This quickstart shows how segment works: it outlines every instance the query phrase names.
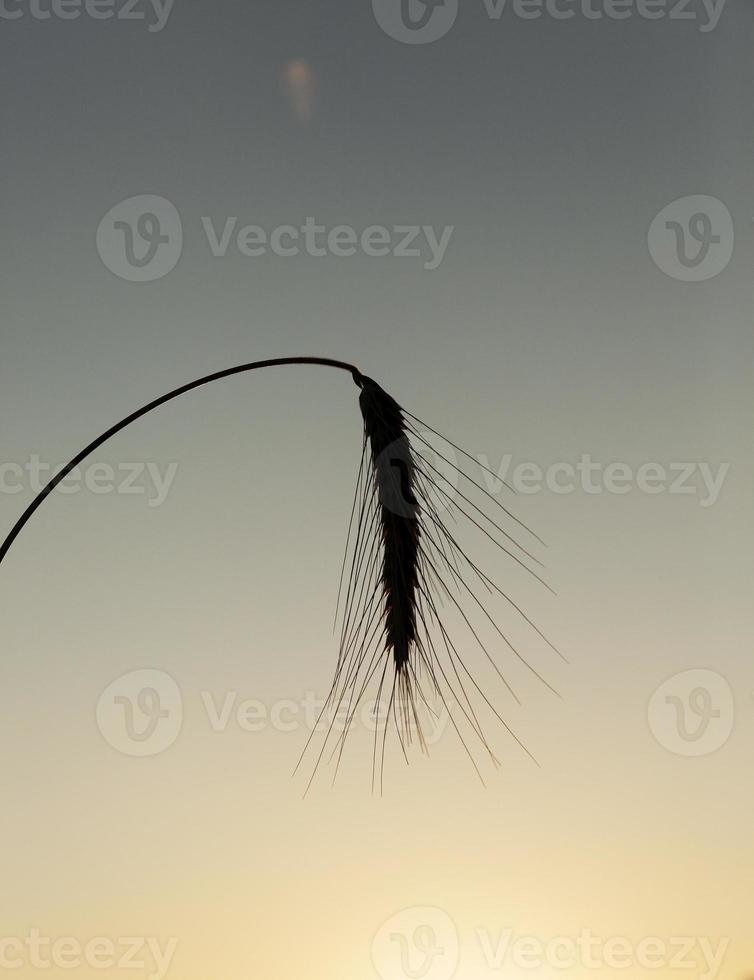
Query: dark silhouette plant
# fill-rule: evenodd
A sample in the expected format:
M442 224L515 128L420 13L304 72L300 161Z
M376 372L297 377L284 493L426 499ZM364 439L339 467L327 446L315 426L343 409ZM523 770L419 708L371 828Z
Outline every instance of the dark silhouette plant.
M444 624L440 609L446 600L464 622L474 640L514 698L518 699L480 636L463 604L479 611L511 651L547 687L554 690L522 656L488 611L477 590L502 597L538 636L563 657L525 613L463 550L443 515L468 520L514 562L548 588L531 564L542 563L483 509L490 503L540 545L543 541L462 468L431 446L420 430L433 434L470 462L486 470L474 457L400 406L380 385L347 362L323 357L285 357L247 363L202 377L161 396L109 428L60 469L19 518L0 548L0 564L25 525L48 496L84 460L129 424L185 393L215 381L253 370L282 365L317 365L348 371L360 391L359 401L364 427L363 445L338 592L338 610L342 607L339 651L334 680L319 720L328 715L331 720L311 774L313 779L328 747L339 764L357 709L372 684L376 685L376 719L373 758L373 784L378 773L381 785L389 723L392 719L404 757L414 738L427 751L420 712L433 714L436 701L442 703L477 773L482 776L460 727L466 726L497 765L483 731L472 699L481 699L524 750L529 753L482 690ZM481 492L481 506L456 486L440 469L441 461L453 469L470 493ZM342 729L332 744L335 717L346 712ZM438 466L433 465L428 450L436 454ZM299 764L311 743L311 735Z

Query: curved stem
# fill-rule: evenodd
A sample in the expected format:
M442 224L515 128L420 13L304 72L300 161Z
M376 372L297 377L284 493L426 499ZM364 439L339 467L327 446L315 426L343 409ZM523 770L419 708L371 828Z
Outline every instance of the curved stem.
M325 366L348 371L352 376L357 386L361 387L362 375L354 365L341 361L327 358L302 356L269 359L240 365L214 373L184 385L164 395L131 414L110 428L86 447L55 475L39 494L35 498L17 522L0 547L0 564L3 561L12 544L23 528L50 493L88 456L113 436L141 417L184 393L212 382L253 370L274 366L301 364Z

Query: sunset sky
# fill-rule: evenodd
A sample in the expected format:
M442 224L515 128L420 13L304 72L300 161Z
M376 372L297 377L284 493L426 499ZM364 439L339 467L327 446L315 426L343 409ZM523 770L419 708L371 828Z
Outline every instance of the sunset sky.
M752 448L752 5L729 0L712 30L700 1L692 19L526 18L468 0L444 35L422 45L391 37L370 4L174 0L161 29L144 3L142 19L38 18L27 3L18 19L0 19L4 193L0 332L0 526L6 534L33 496L34 474L63 463L108 426L163 392L201 375L258 358L313 353L354 361L410 410L519 485L501 500L546 540L547 576L558 597L531 583L471 526L458 532L569 658L567 666L530 634L526 651L561 697L557 698L492 645L522 698L517 706L462 632L463 653L483 674L485 691L539 763L537 767L491 718L485 726L502 766L482 765L482 786L448 723L433 735L429 758L389 749L383 796L371 793L372 733L357 724L335 787L327 763L303 800L309 770L291 776L308 736L307 706L328 693L338 649L331 622L362 439L356 389L347 374L310 367L275 368L195 391L136 424L101 450L76 491L51 496L0 566L1 647L0 974L34 977L33 929L69 958L68 976L184 980L477 980L606 976L753 980L751 815L754 783ZM677 263L672 225L688 196L705 196L687 212L711 214L710 266ZM162 745L127 738L118 726L143 687L158 691ZM563 961L586 935L602 965ZM138 970L116 965L130 938L141 938Z

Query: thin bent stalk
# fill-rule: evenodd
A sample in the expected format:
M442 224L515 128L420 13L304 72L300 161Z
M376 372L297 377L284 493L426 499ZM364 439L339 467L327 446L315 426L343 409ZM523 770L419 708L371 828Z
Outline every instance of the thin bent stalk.
M92 453L112 437L132 423L152 411L183 394L212 382L224 379L231 376L266 367L299 364L326 366L350 372L357 386L361 387L361 374L355 366L346 362L327 358L303 356L269 359L240 365L208 375L180 387L151 402L114 425L92 442L54 476L32 502L8 535L0 548L0 562L1 564L18 535L44 501L71 472Z

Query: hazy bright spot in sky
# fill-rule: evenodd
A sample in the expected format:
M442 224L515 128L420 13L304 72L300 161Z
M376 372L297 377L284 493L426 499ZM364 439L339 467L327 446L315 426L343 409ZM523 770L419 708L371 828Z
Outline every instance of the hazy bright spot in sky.
M293 59L286 64L285 71L285 82L288 98L295 113L301 121L308 121L312 117L315 99L316 80L312 69L306 61L299 59Z

